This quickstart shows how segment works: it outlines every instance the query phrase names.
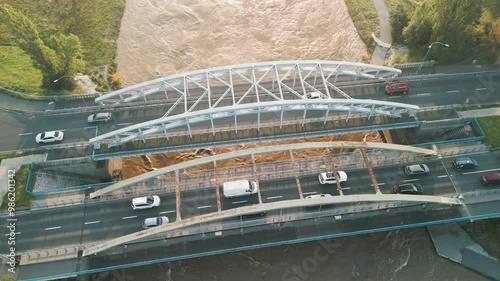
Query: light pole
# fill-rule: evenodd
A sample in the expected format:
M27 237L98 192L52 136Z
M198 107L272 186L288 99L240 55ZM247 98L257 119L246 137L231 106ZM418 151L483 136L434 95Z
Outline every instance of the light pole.
M423 63L425 60L431 49L434 44L438 44L442 45L446 47L449 47L449 44L447 44L440 42L433 42L432 44L428 46L428 50L425 55L422 61L420 66L419 67L416 72L417 75L418 73L422 67Z
M74 77L69 75L65 75L61 77L60 77L52 82L56 83L63 78L68 77L73 78L73 80L77 81L77 78Z

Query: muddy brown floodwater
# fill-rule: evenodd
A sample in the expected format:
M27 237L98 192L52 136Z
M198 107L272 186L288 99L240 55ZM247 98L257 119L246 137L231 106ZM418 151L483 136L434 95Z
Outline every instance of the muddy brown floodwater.
M118 40L117 62L119 72L128 86L160 77L207 68L236 64L286 60L332 60L357 62L368 59L367 51L353 24L343 0L127 0ZM319 242L311 242L228 254L105 272L88 276L90 280L115 281L131 280L166 281L296 281L301 280L334 281L338 280L375 281L397 280L482 281L488 279L457 264L437 256L425 228L414 229L348 237ZM253 147L249 145L243 147L219 148L206 151L176 153L124 159L124 179L163 166L213 154L219 154L233 150ZM340 140L381 141L377 133L333 137L316 141ZM314 258L320 243L329 243L331 252L319 260ZM260 161L271 161L290 156L269 155L261 157ZM244 160L236 159L225 164L229 166L245 164ZM297 157L326 153L310 151Z

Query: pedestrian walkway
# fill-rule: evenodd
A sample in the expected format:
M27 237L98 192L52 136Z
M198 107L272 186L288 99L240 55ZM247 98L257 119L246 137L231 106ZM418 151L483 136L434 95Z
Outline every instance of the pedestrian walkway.
M477 271L496 280L500 280L500 263L493 258L489 256L485 250L479 244L472 240L470 236L462 229L458 223L452 223L448 224L444 224L431 226L427 227L435 248L439 256L444 257L468 267Z
M481 109L462 111L458 112L459 115L464 118L468 118L472 117L474 118L479 117L496 116L500 116L500 107L496 107L498 108L493 108Z
M49 101L37 101L27 100L15 97L4 92L0 90L0 97L1 101L0 105L0 109L7 110L14 110L27 112L44 111L49 108Z
M379 18L380 32L380 38L379 36L380 41L384 42L390 45L392 43L391 32L391 28L389 20L389 14L384 0L373 0ZM386 53L388 49L385 47L377 44L370 60L370 64L380 65L384 65Z

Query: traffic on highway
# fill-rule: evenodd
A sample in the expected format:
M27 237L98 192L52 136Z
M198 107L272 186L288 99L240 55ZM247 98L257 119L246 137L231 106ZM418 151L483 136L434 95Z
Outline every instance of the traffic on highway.
M54 145L53 141L59 141L64 144L79 143L85 144L93 137L135 124L159 118L165 114L166 105L121 109L117 108L112 111L106 110L95 112L74 112L70 114L50 114L49 110L44 115L30 116L25 114L5 112L0 115L0 131L9 133L3 135L0 145L0 151L13 151L21 149L32 149L41 146ZM386 84L380 83L374 84L339 87L344 92L356 99L369 99L385 101L393 101L416 105L423 107L456 104L487 104L500 102L500 97L489 93L496 91L500 84L500 74L473 74L466 78L461 78L427 79L423 77L421 81L408 83L411 90L407 94L399 95L386 95ZM47 141L41 141L37 144L36 136L45 132L55 132L62 133L64 138L60 137ZM175 110L171 114L176 114ZM50 105L47 106L50 111Z
M56 248L62 245L77 245L108 240L148 228L174 221L180 216L184 219L217 212L217 202L215 186L208 186L198 189L182 190L180 195L182 203L177 214L176 196L173 192L159 193L149 196L105 201L57 208L17 212L18 225L16 225L18 249L22 252L30 250ZM454 196L466 192L496 189L500 187L495 183L483 183L484 175L491 174L500 169L500 163L494 155L488 153L472 154L467 160L462 157L434 159L423 163L408 163L412 165L378 166L372 167L382 194L402 193L441 196ZM258 188L263 204L280 201L304 198L310 200L320 196L340 196L335 183L321 184L318 173L299 177L302 194L299 194L298 184L295 177L258 181ZM344 195L375 194L376 191L366 169L346 169L342 171L348 176L347 180L340 182ZM220 196L222 210L228 210L260 203L256 193L249 193L242 196ZM341 204L285 210L287 214L342 208L365 205L370 202L359 202L354 204ZM244 216L236 216L227 222L258 220L280 216L283 210L276 210L271 212L251 214ZM410 167L424 164L427 168L423 174L412 174ZM410 190L402 191L409 186L418 187L416 193ZM428 208L442 208L444 207L430 204ZM461 167L468 161L472 162L471 166ZM1 252L7 251L2 244Z

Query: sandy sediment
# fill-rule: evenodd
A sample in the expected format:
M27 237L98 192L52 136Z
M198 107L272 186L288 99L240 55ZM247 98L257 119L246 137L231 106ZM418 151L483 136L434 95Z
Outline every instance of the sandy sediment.
M367 51L354 26L343 0L288 0L284 1L220 0L173 0L169 1L157 0L127 0L119 37L117 55L118 71L123 77L126 85L131 85L157 78L179 73L220 66L268 61L293 60L326 60L359 61L367 55Z

